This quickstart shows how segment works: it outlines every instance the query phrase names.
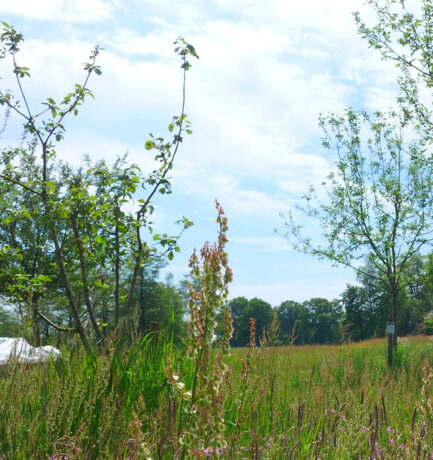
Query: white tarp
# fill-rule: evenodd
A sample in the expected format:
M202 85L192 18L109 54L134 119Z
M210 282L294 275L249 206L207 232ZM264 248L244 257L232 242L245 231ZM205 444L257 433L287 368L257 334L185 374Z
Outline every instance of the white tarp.
M10 359L15 359L21 363L38 363L48 361L51 359L55 359L60 356L61 352L57 349L51 346L35 347L31 346L24 338L0 338L0 365L7 364Z

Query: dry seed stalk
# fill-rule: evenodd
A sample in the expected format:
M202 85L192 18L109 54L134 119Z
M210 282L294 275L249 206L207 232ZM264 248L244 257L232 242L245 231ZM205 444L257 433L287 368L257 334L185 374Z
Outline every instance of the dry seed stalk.
M219 231L217 243L212 245L207 242L200 251L200 256L194 251L190 259L191 274L196 283L189 283L189 305L191 318L189 348L186 356L195 363L191 389L186 390L185 385L173 371L173 367L168 365L168 378L178 396L185 402L187 422L179 441L183 444L182 457L188 452L210 450L214 452L227 447L225 436L224 413L225 390L223 385L228 369L223 359L229 354L230 347L229 342L233 331L230 310L225 306L228 293L228 284L232 279L232 272L228 265L228 258L225 248L227 241L226 233L228 229L227 220L220 204L216 201L217 217ZM217 313L221 313L220 329L222 334L218 344L218 350L212 350L217 324Z

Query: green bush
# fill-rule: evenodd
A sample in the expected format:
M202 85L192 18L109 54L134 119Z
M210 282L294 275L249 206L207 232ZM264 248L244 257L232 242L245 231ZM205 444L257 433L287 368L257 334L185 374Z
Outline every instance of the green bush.
M433 319L425 319L422 326L422 332L425 334L429 335L433 335Z

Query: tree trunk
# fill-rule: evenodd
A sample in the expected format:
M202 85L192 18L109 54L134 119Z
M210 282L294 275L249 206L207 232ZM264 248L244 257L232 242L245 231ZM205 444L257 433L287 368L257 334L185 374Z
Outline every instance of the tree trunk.
M88 314L92 325L96 335L101 341L103 344L104 337L101 331L96 318L95 315L93 303L91 299L89 284L87 265L86 257L78 225L74 214L71 214L71 221L74 235L78 250L79 257L80 261L80 270L83 287L83 291L84 299Z
M140 267L139 278L140 287L139 294L139 315L138 328L141 334L145 331L147 321L146 316L145 296L144 281L144 267Z
M69 304L70 310L74 320L76 330L88 355L93 355L93 348L90 343L80 317L79 308L74 298L72 287L70 283L66 269L65 263L59 242L57 232L54 226L52 226L51 231L53 240L55 247L55 252L57 264L59 268L62 281Z
M118 216L119 212L116 208L116 214L115 237L115 265L114 269L115 275L115 281L114 298L115 302L114 309L114 327L117 331L119 325L120 317L120 237Z
M392 343L394 348L396 348L397 344L397 337L398 333L397 328L397 315L398 293L398 287L393 283L391 286L390 295L391 293L391 321L394 323L395 327L395 332L392 337Z
M41 333L40 329L39 316L37 312L38 310L38 303L39 297L36 295L34 295L31 302L32 306L33 322L33 336L34 346L39 347L42 345L41 340Z

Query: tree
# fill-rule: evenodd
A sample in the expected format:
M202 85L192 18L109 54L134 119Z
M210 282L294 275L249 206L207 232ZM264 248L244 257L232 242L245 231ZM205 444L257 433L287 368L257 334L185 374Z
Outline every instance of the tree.
M418 2L409 2L405 0L368 0L367 2L372 8L376 15L376 20L373 24L365 22L359 13L355 13L355 18L360 35L369 42L370 47L378 50L384 60L393 61L400 70L400 75L398 81L400 89L398 100L403 115L408 123L412 124L427 145L431 144L433 121L431 106L433 81L433 55L432 51L433 35L433 2L429 0L422 0ZM422 152L424 161L432 162L432 155L430 149Z
M342 305L344 309L344 321L348 328L351 339L357 341L363 340L370 337L370 333L366 321L367 317L365 309L365 292L363 288L359 286L347 286L347 289L342 294Z
M307 215L319 220L326 245L316 244L302 233L300 226L296 225L292 217L287 224L289 229L286 237L294 236L296 241L294 245L297 249L353 268L358 272L379 282L385 287L390 296L389 319L397 324L397 312L398 298L404 286L404 271L411 258L432 243L433 196L431 192L433 183L433 166L422 158L425 147L423 142L404 142L403 137L405 122L394 113L387 115L378 112L373 116L348 108L344 116L331 115L321 118L321 125L325 132L324 147L335 150L338 156L334 169L323 183L323 189L326 201L319 199L313 186L304 196L305 205L298 208ZM366 260L374 267L374 271L364 271L358 260ZM366 140L365 131L368 127L371 134Z
M402 334L412 334L420 332L424 318L433 310L431 292L433 280L431 270L430 255L419 255L412 258L410 262L407 266L404 273L406 283L406 287L401 299L400 306L400 313L402 320Z
M345 312L345 322L349 327L350 336L354 340L362 340L372 337L383 336L387 317L386 313L389 302L389 293L381 283L369 276L358 274L358 280L362 286L349 286L341 295L341 302ZM433 310L431 293L432 286L431 255L414 255L406 265L403 275L402 289L398 300L398 316L400 320L400 334L405 335L419 333L423 322ZM362 267L363 271L377 275L375 268L371 263Z
M323 298L313 298L303 303L304 307L309 311L311 334L309 343L332 344L338 343L340 337L339 336L340 325L342 318L342 313L340 303Z
M175 43L175 52L181 57L183 73L183 97L181 114L174 117L168 128L172 136L171 141L151 135L144 148L155 153L156 168L148 174L143 174L137 165L128 164L124 157L110 167L104 162L93 164L88 160L77 170L58 162L56 150L65 135L65 122L69 116L78 114L80 107L92 93L88 86L90 77L102 74L96 62L100 49L96 46L90 56L90 61L84 65L85 74L82 84L78 84L59 103L50 97L45 100L41 111L34 110L30 105L22 81L31 75L29 69L18 64L17 57L23 37L21 33L4 22L0 39L3 46L0 58L10 57L17 85L18 98L10 91L0 91L0 103L12 114L23 120L26 146L13 149L8 148L1 151L0 190L5 193L0 220L0 254L1 278L7 282L0 287L1 294L7 294L17 302L25 302L31 309L36 330L40 320L58 330L78 333L87 352L92 353L94 343L103 343L106 337L105 328L125 331L134 308L137 292L143 284L146 264L162 257L173 258L180 234L192 224L187 218L180 219L182 229L178 235L154 234L151 219L155 193L171 194L169 175L184 134L191 134L190 125L184 112L186 73L191 66L188 57L198 57L194 48L180 37ZM40 301L54 298L66 298L71 326L60 325L41 310ZM145 197L138 200L135 212L125 211L125 205L130 204L139 187L146 191ZM57 310L51 306L47 313Z
M376 336L383 337L385 328L388 298L382 285L369 277L363 277L364 282L363 286L353 286L349 285L341 295L341 303L344 310L344 324L347 328L348 333L351 340L358 341L368 339Z
M248 306L243 312L240 319L240 331L242 331L243 335L249 334L249 321L251 317L256 320L256 343L259 344L261 339L264 335L265 331L270 328L273 318L273 309L271 305L263 300L258 298L254 298L249 301Z
M187 303L181 290L173 284L173 278L169 275L164 282L157 281L154 276L147 276L145 280L144 295L141 300L143 304L139 303L139 329L141 333L146 333L151 331L153 325L173 342L177 342L181 337L185 336L186 328L186 323L184 318L187 308Z
M433 120L431 106L431 99L427 100L433 86L433 55L432 51L433 37L433 0L421 0L417 2L409 2L405 0L367 0L367 4L371 6L376 14L377 19L376 24L370 26L362 20L361 16L358 12L354 14L360 35L369 42L369 46L379 51L383 59L395 62L400 71L399 83L400 93L398 100L402 110L402 114L407 121L411 121L427 141L432 139Z
M310 331L309 324L309 313L307 309L303 304L293 301L283 301L277 309L279 324L279 339L282 344L304 344L309 343L309 335Z
M231 346L244 346L249 343L249 330L246 335L244 325L242 324L244 320L243 318L244 312L248 309L249 301L246 297L237 297L229 301L228 306L229 307L233 322L233 329L234 329L232 337L230 341Z
M254 298L249 300L243 297L238 297L230 301L228 305L232 314L234 332L231 344L234 346L246 346L250 340L250 318L253 318L256 322L256 342L258 345L266 329L270 327L273 319L273 310L271 305L259 298Z

